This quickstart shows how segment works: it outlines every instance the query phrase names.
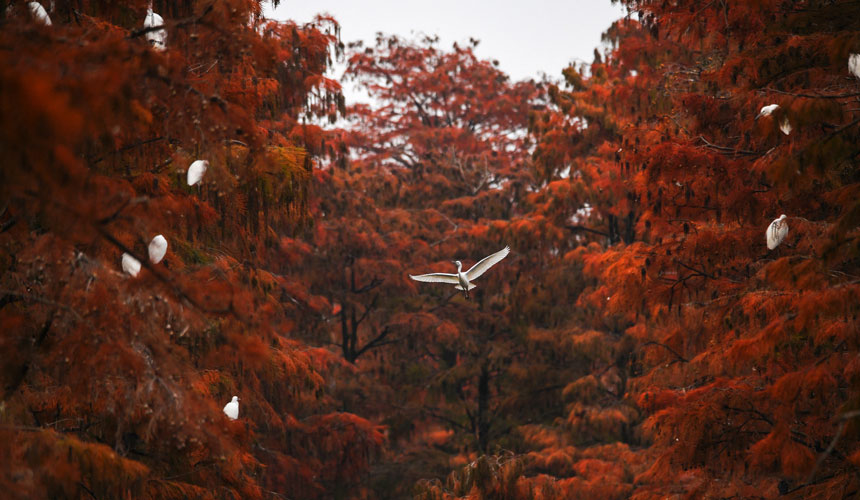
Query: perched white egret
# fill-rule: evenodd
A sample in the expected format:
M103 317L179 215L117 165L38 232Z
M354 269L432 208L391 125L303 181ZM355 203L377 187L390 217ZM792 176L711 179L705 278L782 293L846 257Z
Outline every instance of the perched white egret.
M779 104L771 104L762 107L759 114L757 115L756 119L766 116L768 116L772 114L775 110L779 108Z
M848 62L848 67L850 72L856 77L860 80L860 54L853 53L849 55Z
M145 37L149 42L153 48L160 51L165 50L166 46L167 32L164 28L145 33ZM164 25L163 18L150 8L147 11L143 26L145 28L152 28L159 27Z
M122 267L123 271L135 278L139 274L141 266L140 262L128 253L122 253Z
M757 121L760 118L769 116L778 110L781 107L777 104L771 104L762 107L759 114L755 118ZM782 115L779 119L779 128L785 135L789 135L793 129L791 125L787 116L783 112Z
M51 20L47 12L43 6L39 2L33 1L28 2L28 7L33 18L37 21L47 26L51 26L52 24Z
M789 135L792 130L792 127L789 121L787 115L780 120L779 125L780 130L786 135Z
M187 173L187 184L190 186L200 183L204 174L209 166L209 162L205 160L195 160L189 167Z
M461 261L452 261L457 267L457 274L441 273L435 273L419 275L409 275L411 279L423 282L436 282L454 284L456 289L463 290L467 299L469 296L469 291L477 286L471 282L484 274L488 269L506 257L510 253L510 249L507 245L505 248L497 252L486 257L464 272L462 270L462 265Z
M163 235L159 234L152 239L148 247L149 257L152 263L157 264L164 258L169 244Z
M767 246L769 250L775 249L785 238L789 230L785 214L783 214L778 218L771 222L766 231L766 236Z
M236 396L233 396L231 401L224 406L223 411L231 420L237 420L239 413L239 405L238 400L240 399Z

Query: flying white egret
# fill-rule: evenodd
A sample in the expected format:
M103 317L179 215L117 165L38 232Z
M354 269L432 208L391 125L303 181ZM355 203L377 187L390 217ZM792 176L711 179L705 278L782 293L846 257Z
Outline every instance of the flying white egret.
M848 62L848 67L850 72L856 77L860 80L860 54L853 53L849 55Z
M27 2L31 14L35 20L47 26L51 26L52 24L51 20L46 10L40 3L35 1Z
M122 253L122 267L123 271L135 278L139 274L141 266L140 262L128 253Z
M231 401L224 406L223 411L231 420L237 420L239 413L239 405L238 400L240 399L236 396L233 396Z
M419 275L409 275L411 279L423 282L436 282L454 284L456 289L463 290L467 299L469 298L469 291L477 286L471 282L484 274L487 270L507 256L511 250L507 245L505 248L482 259L468 270L463 273L461 261L452 261L457 267L457 274L441 273L435 273Z
M778 218L771 222L766 231L766 236L767 246L769 250L775 249L785 238L789 230L785 214L783 214Z
M152 263L157 264L163 259L167 251L168 243L163 235L159 234L153 238L148 247L149 257Z
M160 51L165 50L166 46L167 32L164 28L146 32L145 37L149 42L153 48ZM152 28L164 26L163 18L158 14L153 12L151 6L147 11L143 26L145 28Z
M187 184L190 186L200 183L204 174L209 166L209 162L205 160L195 160L189 167L187 173Z
M757 115L756 119L760 118L764 116L768 116L774 112L775 110L779 108L779 104L771 104L762 107L759 114Z

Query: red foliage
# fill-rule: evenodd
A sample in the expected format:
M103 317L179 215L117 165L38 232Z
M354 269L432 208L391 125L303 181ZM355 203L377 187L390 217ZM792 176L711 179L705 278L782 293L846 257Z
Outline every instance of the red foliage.
M681 494L690 497L770 497L787 493L802 497L818 496L837 485L843 495L858 488L846 459L857 445L851 432L858 395L855 382L846 372L858 346L854 337L857 296L857 233L853 215L856 201L840 195L857 190L857 119L853 103L859 81L847 72L848 53L857 51L856 21L844 18L848 4L811 4L801 8L778 2L626 2L640 20L621 19L605 34L613 47L586 72L572 67L564 71L569 90L551 89L554 108L533 120L538 172L551 178L571 165L570 186L563 189L548 183L547 206L567 214L588 202L591 214L579 213L566 225L582 239L603 244L569 254L595 282L578 297L580 306L594 310L593 329L623 332L635 345L631 364L626 367L627 393L646 416L641 428L651 464L637 476L634 498ZM567 423L578 425L589 420L596 376L569 385L565 392L577 399ZM789 237L773 252L764 247L764 228L782 212L791 217ZM755 117L764 104L780 105L770 116ZM555 200L561 194L577 201L569 206ZM786 119L792 131L779 130Z
M0 64L0 141L5 160L0 171L0 380L0 485L11 497L166 497L435 498L842 498L858 492L860 242L859 79L847 71L848 56L860 52L860 9L851 2L623 0L630 14L609 27L593 62L563 69L564 82L512 82L492 63L475 57L475 41L443 50L432 36L415 41L380 35L374 47L350 46L347 75L373 95L375 103L350 107L348 128L328 131L321 124L347 112L338 83L323 76L332 56L341 52L337 23L325 17L305 26L261 20L259 1L229 0L220 2L154 2L167 30L166 51L152 49L141 27L148 3L54 2L51 27L37 23L19 3L2 13ZM513 252L481 279L468 302L453 289L411 282L408 273L451 270L448 258L471 262L508 244ZM765 228L784 212L790 232L774 250L765 245ZM158 233L169 239L168 257L157 265L146 259L149 240ZM202 184L188 187L184 169L197 158L210 162ZM143 267L135 278L119 272L121 253L134 255ZM219 409L233 394L241 397L240 419L230 422Z
M331 52L339 49L336 23L326 18L304 26L261 21L259 2L154 2L168 35L165 51L151 49L141 28L148 3L54 2L51 9L52 26L41 26L20 8L6 10L0 40L6 49L0 55L0 144L7 160L0 171L0 344L3 350L0 464L0 486L13 498L219 498L225 496L261 498L298 492L305 498L330 496L359 481L384 441L378 429L368 421L347 413L333 416L323 393L328 360L292 337L298 308L330 309L329 305L281 276L282 266L296 259L300 249L278 248L279 236L306 225L311 162L306 149L320 150L298 124L300 114L328 116L343 106L338 84L324 77ZM167 257L157 265L146 259L148 242L158 233L169 241ZM210 163L200 187L187 187L184 169L201 157ZM143 266L137 278L121 273L120 254L131 253ZM231 423L220 409L235 394L241 398L240 420ZM303 304L288 298L303 293ZM316 470L338 471L322 476Z

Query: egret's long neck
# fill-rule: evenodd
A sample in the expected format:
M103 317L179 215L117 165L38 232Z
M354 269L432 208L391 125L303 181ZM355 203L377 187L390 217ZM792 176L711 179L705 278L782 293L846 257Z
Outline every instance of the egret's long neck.
M458 261L456 264L457 266L457 272L460 273L462 269L462 263Z

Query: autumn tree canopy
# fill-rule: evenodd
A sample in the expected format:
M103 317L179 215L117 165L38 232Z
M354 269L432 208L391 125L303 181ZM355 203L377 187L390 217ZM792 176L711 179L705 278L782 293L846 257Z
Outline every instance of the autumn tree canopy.
M849 1L622 1L629 14L608 27L592 62L562 69L562 81L513 82L494 63L475 56L476 39L442 48L437 38L379 35L375 43L342 45L335 20L322 17L307 25L264 20L257 1L215 2L54 2L41 14L22 1L0 11L0 144L4 153L0 173L0 382L0 486L14 498L601 498L850 498L860 490L858 311L860 300L860 118L860 7ZM408 274L453 271L452 258L469 265L507 245L512 254L478 280L469 301L449 286L411 281ZM349 105L325 70L338 55L347 62L345 81L367 89L371 103ZM783 213L788 230L777 244L766 245L766 228ZM160 233L169 244L163 261L149 260L148 245ZM199 184L188 185L187 168L196 160L209 162ZM238 395L239 419L231 420L220 409ZM140 273L123 272L123 253L140 262Z
M22 1L2 10L0 89L2 103L0 201L2 211L0 305L2 376L0 486L15 498L145 497L150 498L263 498L285 490L308 499L356 491L356 482L384 440L377 425L355 415L335 411L323 396L329 353L294 340L295 310L320 305L302 299L308 294L280 271L290 258L281 251L281 239L309 223L307 209L315 144L299 122L301 115L338 113L339 85L322 75L340 45L337 24L326 18L304 26L263 21L258 2L155 2L152 7L163 19L166 47L150 46L146 1L107 5L103 2L54 2L50 26L31 16ZM169 242L167 257L157 265L147 259L147 243L158 233ZM200 186L186 185L185 170L197 158L209 163ZM234 394L241 397L240 420L230 422L220 409ZM143 265L137 278L124 274L119 261L124 251Z
M704 5L694 2L628 2L633 18L618 21L605 34L610 50L588 68L565 69L565 88L551 88L555 109L533 121L540 139L535 156L538 173L548 177L569 167L575 194L591 208L587 217L577 217L567 228L598 244L575 256L595 283L580 295L578 305L596 307L595 327L624 335L635 343L624 391L644 418L634 441L649 447L638 458L624 496L647 498L679 493L696 497L772 498L781 495L842 498L857 492L855 417L857 386L852 367L856 359L857 266L857 186L857 77L848 71L849 56L859 50L856 19L846 16L850 3L723 2ZM772 251L765 244L765 229L782 213L788 214L789 237ZM778 106L769 116L760 109L773 103Z

